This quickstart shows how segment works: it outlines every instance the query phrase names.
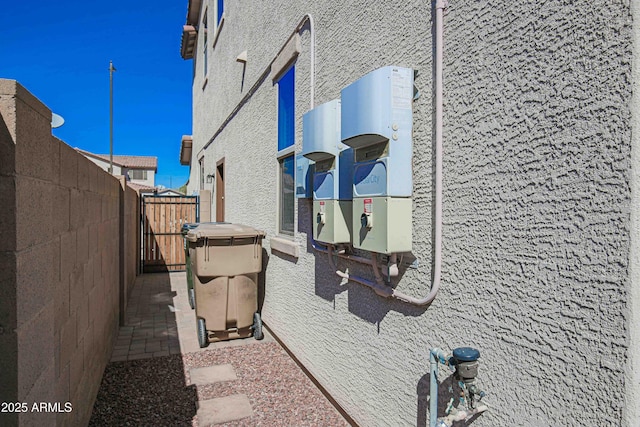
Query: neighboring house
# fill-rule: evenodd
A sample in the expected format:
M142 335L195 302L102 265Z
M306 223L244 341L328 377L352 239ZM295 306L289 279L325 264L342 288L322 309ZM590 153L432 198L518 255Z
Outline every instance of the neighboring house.
M157 157L153 156L139 156L113 155L113 175L125 175L129 182L135 184L142 186L142 189L149 188L153 189L155 186L155 175L157 172ZM77 151L102 168L107 171L109 170L110 160L109 154L95 154L76 148Z
M158 196L184 196L186 195L176 190L170 189L161 189L163 190L158 190L155 194Z
M137 191L141 196L148 195L154 195L158 188L149 186L139 184L129 181L127 181L127 185Z
M357 250L358 259L329 258L311 238L317 222L312 199L292 197L293 180L303 147L303 113L341 96L342 89L380 66L413 68L420 96L413 102L412 165L402 171L412 174L411 252L400 254L399 274L388 285L378 279L380 293L398 292L419 298L430 292L435 272L434 97L434 35L432 2L413 0L401 2L282 0L259 2L186 0L189 8L180 51L185 59L193 59L193 136L182 139L181 160L191 168L187 192L213 191L211 213L220 209L226 220L267 230L263 320L344 410L362 426L428 426L430 349L471 346L481 350L478 384L485 392L489 410L472 421L472 426L640 425L640 222L640 95L637 90L640 79L640 15L632 2L449 1L444 20L444 114L442 276L439 294L429 306L419 306L379 295L368 286L336 276L336 268L369 284L377 281L372 266L357 261L377 255ZM453 384L446 369L441 370L439 416L443 416ZM386 256L375 258L386 267Z

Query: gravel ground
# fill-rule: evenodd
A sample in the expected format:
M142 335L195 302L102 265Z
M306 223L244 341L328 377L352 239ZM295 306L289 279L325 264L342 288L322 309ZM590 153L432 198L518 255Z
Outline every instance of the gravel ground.
M346 421L289 356L275 341L256 345L224 348L195 353L126 362L115 362L108 365L93 409L90 426L199 426L196 414L196 402L236 394L244 394L249 397L254 411L254 417L218 425L223 426L349 426ZM197 386L189 384L189 368L203 367L223 364L232 364L238 380Z

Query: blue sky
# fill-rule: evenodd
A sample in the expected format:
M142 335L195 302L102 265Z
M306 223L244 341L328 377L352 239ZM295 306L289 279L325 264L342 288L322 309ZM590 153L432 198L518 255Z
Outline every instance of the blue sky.
M16 79L54 112L64 117L65 124L52 132L71 146L100 154L109 154L109 61L113 60L116 71L114 75L114 154L158 156L158 175L155 184L178 187L188 180L188 167L179 164L180 139L182 135L191 133L191 94L192 62L180 58L180 38L187 11L187 0L158 0L151 2L112 0L108 2L88 2L61 0L54 2L4 1L0 18L0 78Z

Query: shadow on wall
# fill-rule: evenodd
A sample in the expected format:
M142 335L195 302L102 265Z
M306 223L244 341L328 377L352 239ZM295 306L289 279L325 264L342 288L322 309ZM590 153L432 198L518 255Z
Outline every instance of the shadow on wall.
M269 254L263 246L262 251L262 270L258 274L258 287L257 291L258 303L258 312L262 314L262 310L264 303L265 298L266 278L266 274L267 268L269 261Z
M327 254L314 249L312 243L312 201L307 199L298 199L298 230L307 234L307 253L313 254L315 258L315 294L320 297L335 304L335 296L348 290L348 303L349 311L367 322L380 324L389 311L394 310L407 316L416 317L421 316L429 306L418 307L394 299L382 297L366 286L352 281L346 281L337 275L332 269ZM374 282L372 266L347 261L334 255L334 264L338 269ZM395 288L406 272L407 266L400 266L399 276L393 279L390 286ZM407 259L416 260L412 254L408 254Z
M315 294L320 297L326 300L334 303L334 309L335 307L335 296L348 290L351 284L347 283L342 284L343 280L342 278L332 272L330 264L328 260L328 255L324 253L313 250L315 258L314 266L315 272ZM308 247L311 248L311 235L308 233Z
M132 298L112 356L113 360L136 358L134 348L140 349L136 360L115 361L108 364L105 370L88 426L122 425L191 425L196 414L198 397L196 385L187 385L185 377L185 369L181 354L175 310L186 310L190 307L174 307L174 299L176 292L172 290L169 273L156 273L140 276L132 292ZM173 350L178 354L166 355ZM149 355L155 357L143 359Z
M419 379L417 386L417 414L416 427L427 427L429 424L429 420L430 416L429 412L430 398L429 400L430 386L430 374L426 374ZM453 374L451 373L448 377L441 382L438 389L438 417L444 417L449 400L453 394L451 391L454 383Z

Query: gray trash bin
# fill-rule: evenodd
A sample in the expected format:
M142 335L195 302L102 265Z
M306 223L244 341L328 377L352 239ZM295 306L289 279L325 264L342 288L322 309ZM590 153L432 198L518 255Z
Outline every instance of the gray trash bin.
M257 298L258 274L262 269L262 240L265 236L264 232L251 227L238 224L201 224L187 233L194 286L198 337L200 346L205 347L210 342L253 336L257 339L263 339L262 324L257 308Z
M193 286L193 280L190 260L189 247L187 243L186 236L189 230L196 228L200 224L196 223L184 223L181 229L181 233L184 239L185 261L186 265L187 285L189 303L192 309L196 308L195 307L195 300Z
M195 299L193 283L193 276L191 268L190 255L189 246L186 238L188 231L193 229L197 227L202 224L228 224L225 222L208 222L206 223L184 223L181 228L181 233L184 239L185 260L186 266L187 283L188 297L189 303L192 309L196 308L195 307Z

